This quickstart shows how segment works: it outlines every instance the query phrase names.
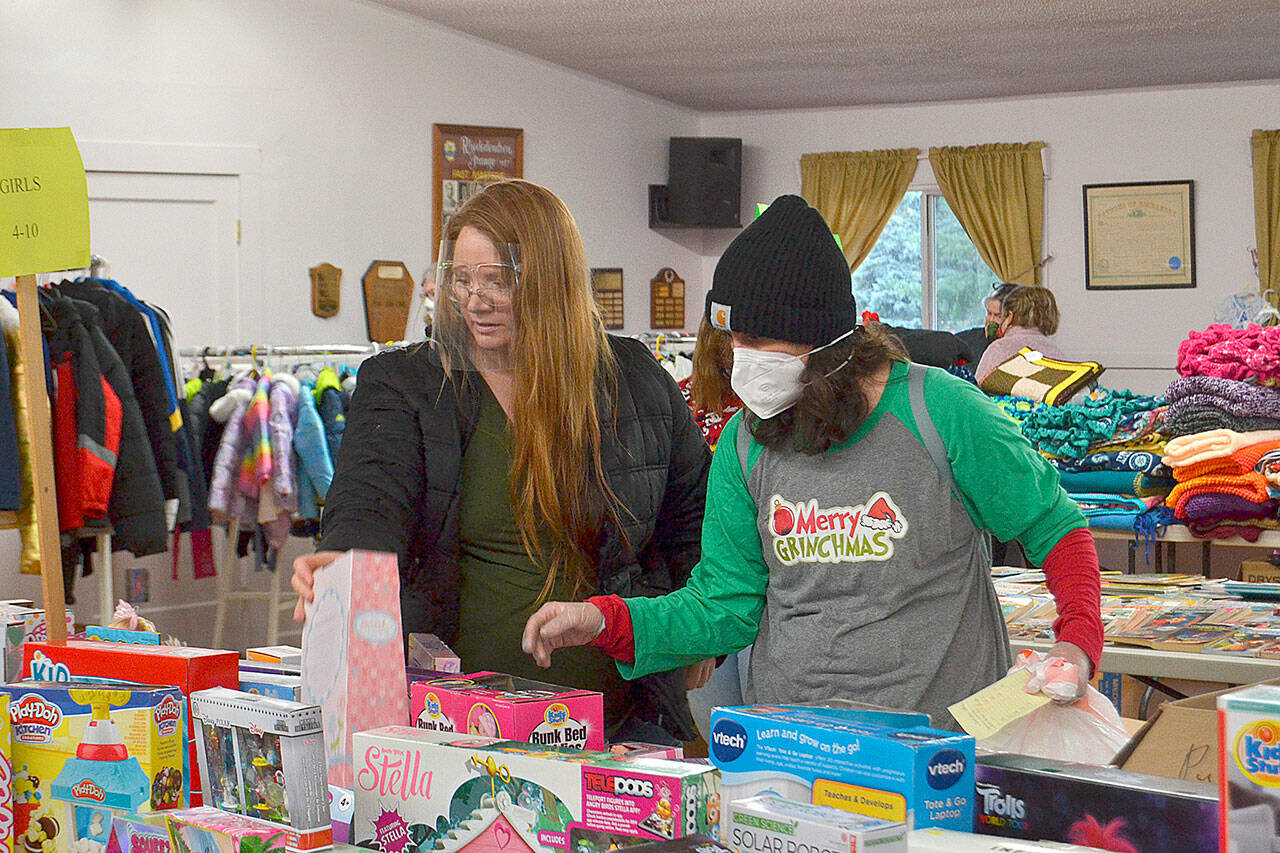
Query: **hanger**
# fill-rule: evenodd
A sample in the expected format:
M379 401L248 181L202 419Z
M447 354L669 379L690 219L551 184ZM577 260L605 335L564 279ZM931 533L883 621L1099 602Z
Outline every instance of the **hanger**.
M1263 301L1263 305L1256 313L1253 319L1256 324L1263 326L1269 326L1280 325L1280 310L1276 308L1277 295L1275 290L1267 287L1261 294Z
M203 381L210 381L215 378L216 373L208 361L208 357L211 347L205 346L201 355L201 361L202 367L197 376Z

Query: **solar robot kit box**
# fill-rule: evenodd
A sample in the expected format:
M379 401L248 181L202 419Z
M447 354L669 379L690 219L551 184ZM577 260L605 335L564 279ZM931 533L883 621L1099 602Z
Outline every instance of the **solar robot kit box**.
M571 853L569 837L581 831L655 841L717 831L719 819L719 774L710 766L565 749L546 749L531 744L395 726L356 734L354 843L393 853L494 853Z
M908 828L932 826L969 831L973 829L974 739L970 736L928 727L926 715L868 710L756 705L712 710L710 747L712 762L722 771L722 791L726 801L769 793L800 802L809 802L906 824Z

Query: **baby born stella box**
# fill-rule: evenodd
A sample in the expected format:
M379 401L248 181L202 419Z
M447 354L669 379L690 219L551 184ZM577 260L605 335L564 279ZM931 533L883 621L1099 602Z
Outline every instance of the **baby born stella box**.
M715 831L719 822L719 773L705 765L560 749L545 750L530 744L401 727L389 727L356 734L354 843L392 853L565 853L570 834L578 828L650 840L666 840Z
M411 684L411 717L420 728L521 741L541 746L596 750L605 749L603 730L603 698L601 693L570 688L493 672L481 672L468 675L440 678Z

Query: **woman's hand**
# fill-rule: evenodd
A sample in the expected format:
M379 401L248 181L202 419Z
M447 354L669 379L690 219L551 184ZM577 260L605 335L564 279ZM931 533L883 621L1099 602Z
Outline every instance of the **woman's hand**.
M716 667L716 658L712 658L690 665L685 668L686 682L686 690L694 690L702 687L711 679Z
M533 657L539 666L545 668L550 666L552 653L555 649L586 645L599 636L605 627L605 619L601 610L591 603L547 602L528 619L522 637L522 649Z
M332 551L323 551L313 554L301 556L294 560L291 584L298 597L293 616L295 622L303 622L305 618L305 604L313 600L314 596L313 590L315 573L332 562L340 556L342 552Z

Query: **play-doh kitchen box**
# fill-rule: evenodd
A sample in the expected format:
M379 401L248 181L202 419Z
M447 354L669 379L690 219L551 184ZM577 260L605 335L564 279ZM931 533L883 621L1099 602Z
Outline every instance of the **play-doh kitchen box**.
M480 672L462 676L455 675L415 682L410 687L411 720L420 728L477 735L526 742L541 746L596 750L605 749L603 730L603 698L602 693L565 687L494 672Z
M414 849L432 849L434 853L475 853L500 850L504 853L567 853L570 833L580 829L650 840L663 840L718 832L720 803L719 774L711 766L566 749L546 749L526 743L396 726L355 733L353 843L393 853Z

